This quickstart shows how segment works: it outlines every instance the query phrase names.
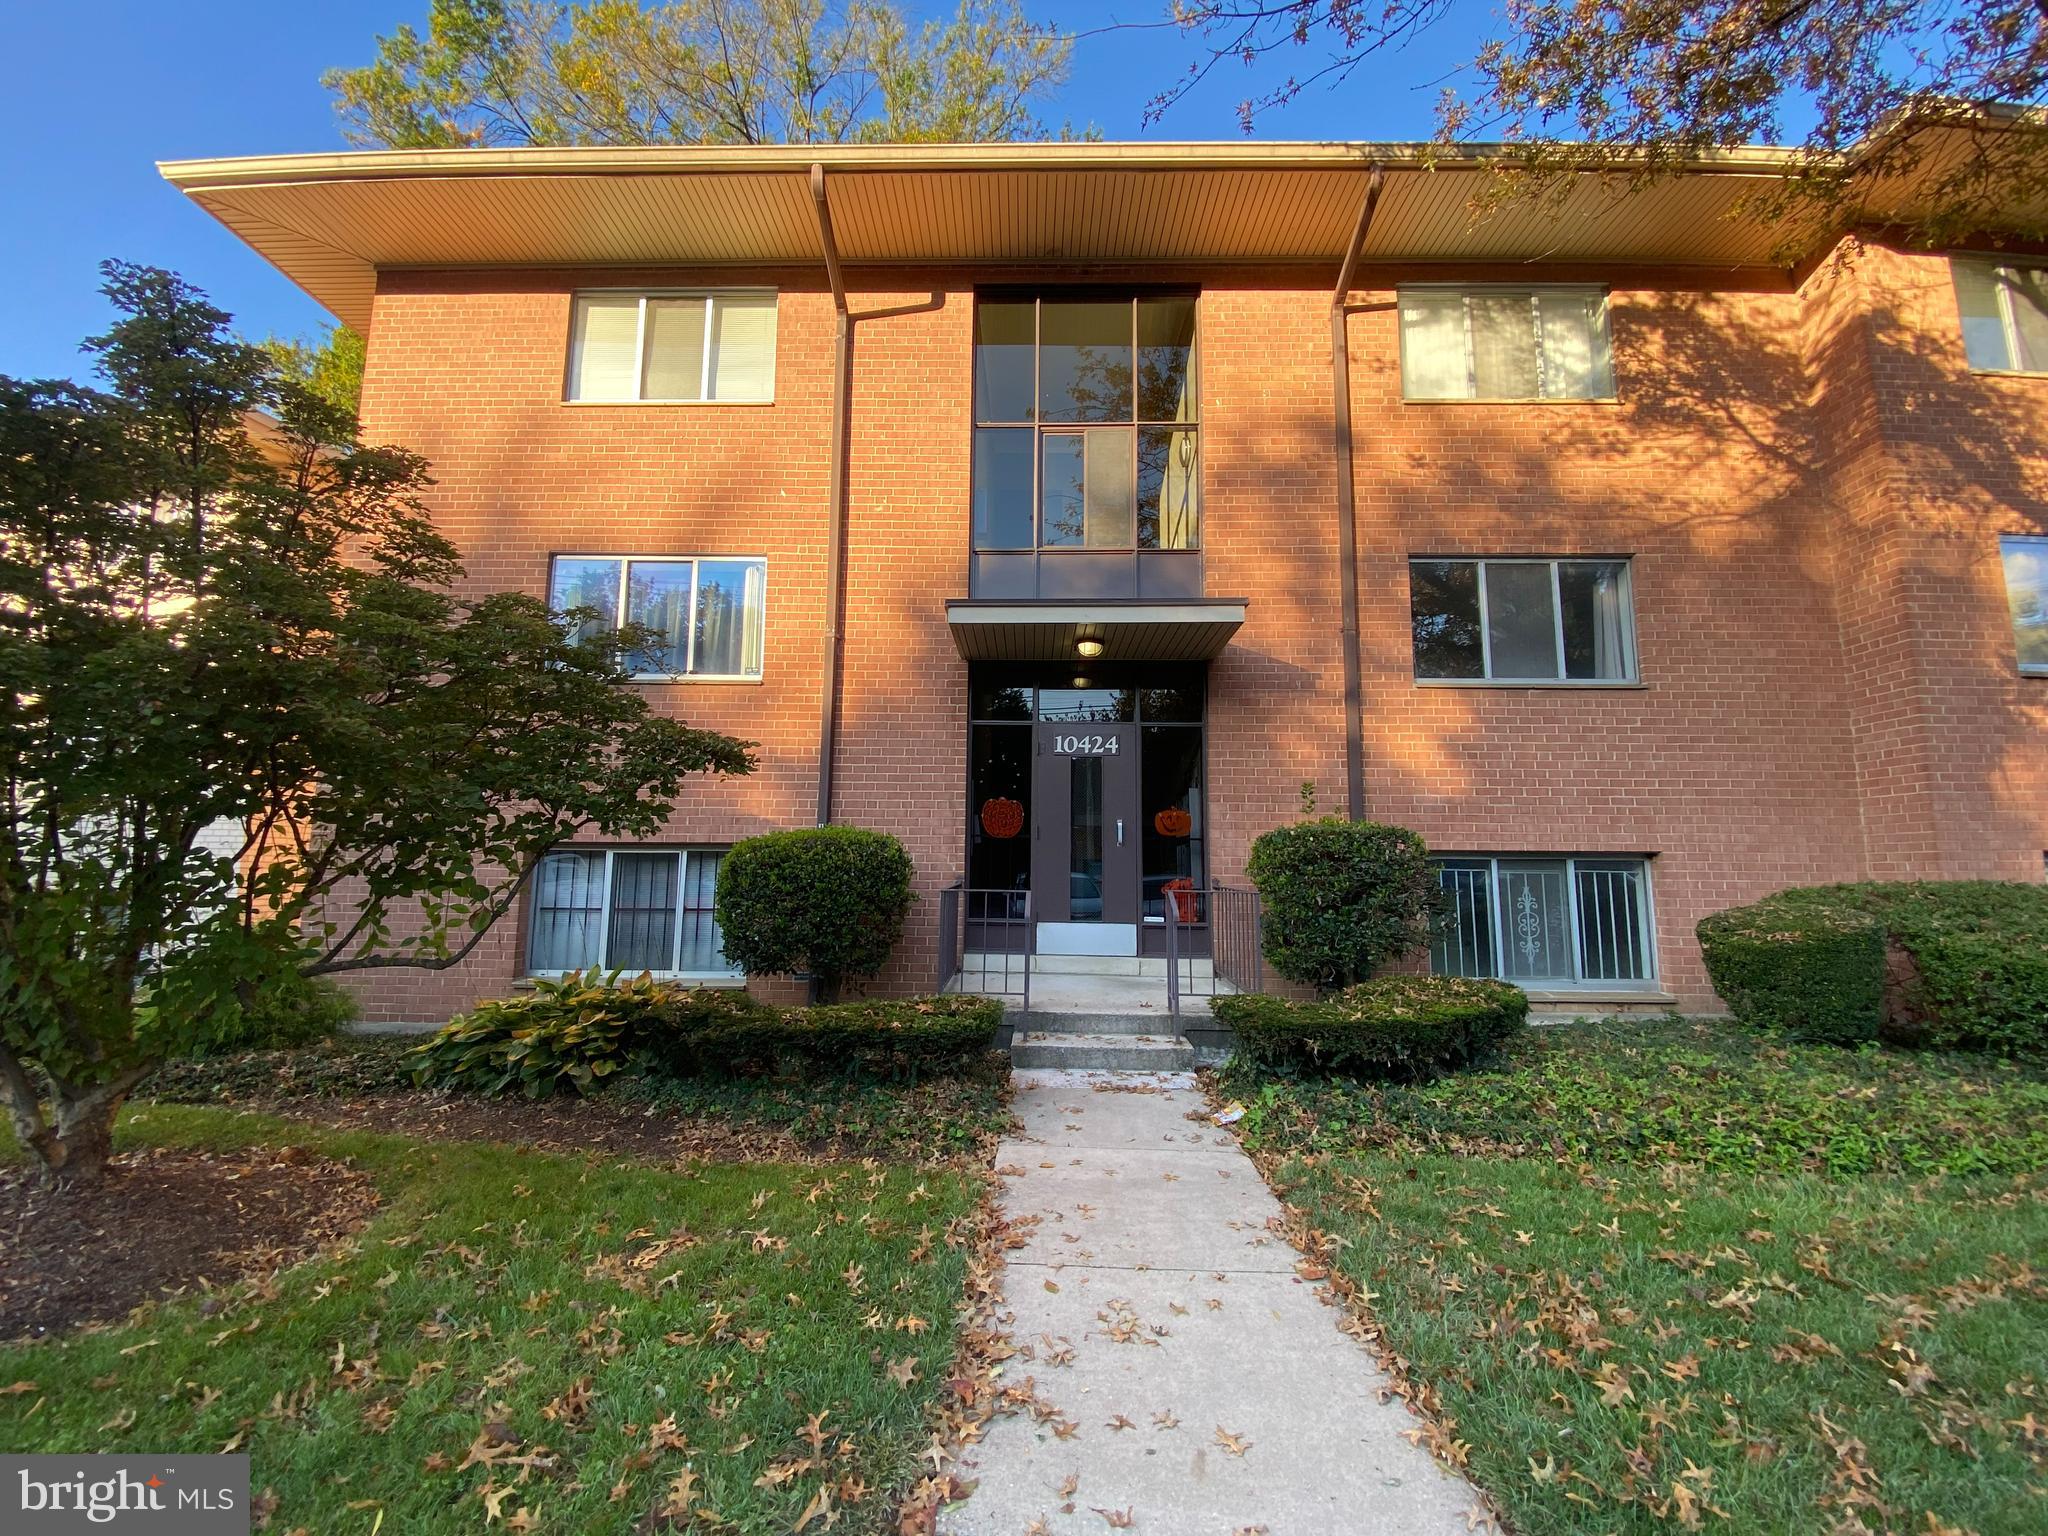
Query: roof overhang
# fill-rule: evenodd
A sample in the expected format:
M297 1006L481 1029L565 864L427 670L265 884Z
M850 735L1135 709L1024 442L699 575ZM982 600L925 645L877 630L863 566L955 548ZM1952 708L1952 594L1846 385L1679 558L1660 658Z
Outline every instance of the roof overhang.
M1078 647L1084 640L1101 644L1100 661L1198 661L1216 658L1247 619L1246 598L1209 598L1174 601L1071 602L957 599L947 602L948 622L959 654L968 661L1080 661Z
M1743 200L1807 170L1796 151L1758 146L1710 153L1637 185L1626 167L1580 174L1562 196L1482 203L1493 172L1523 152L1510 145L1238 142L569 147L374 151L163 162L160 172L346 323L367 331L379 270L462 268L812 266L821 259L809 168L826 168L841 259L849 266L1336 265L1355 221L1367 171L1383 167L1386 184L1359 260L1368 263L1634 264L1728 271L1785 264L1787 235ZM1875 189L1884 205L1862 209L1865 223L1907 210L1917 188L1900 184ZM1945 161L1933 156L1918 179L1937 175Z

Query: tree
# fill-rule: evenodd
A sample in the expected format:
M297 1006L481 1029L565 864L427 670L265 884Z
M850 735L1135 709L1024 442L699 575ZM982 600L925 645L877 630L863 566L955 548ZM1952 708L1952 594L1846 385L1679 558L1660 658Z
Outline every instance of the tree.
M1504 165L1493 196L1562 191L1582 171L1600 171L1637 185L1673 174L1714 151L1781 139L1797 108L1810 108L1814 124L1797 146L1796 172L1750 200L1750 206L1787 226L1788 244L1810 229L1881 219L1921 243L1938 244L1980 232L2048 234L2048 0L1506 0L1504 35L1485 42L1469 65L1477 89L1445 92L1438 108L1438 142L1446 147L1479 135L1517 143L1523 153ZM1204 41L1205 54L1148 109L1155 118L1227 59L1249 62L1311 45L1326 53L1316 68L1240 105L1244 125L1317 83L1341 83L1374 56L1397 49L1446 16L1452 0L1180 0L1175 17ZM1910 202L1899 199L1903 184L1922 184Z
M261 344L283 376L305 387L327 404L353 415L358 412L366 357L366 338L343 324L331 329L319 344L270 336Z
M1031 106L1065 79L1070 44L1025 19L1016 0L962 0L953 18L912 28L895 0L681 0L649 6L634 0L432 0L425 37L408 25L379 40L374 64L325 74L352 143L403 148L564 144L758 144L778 142L981 141L1047 137Z
M229 335L226 315L171 273L112 263L103 268L119 322L91 343L108 388L0 379L0 1011L0 1088L18 1135L51 1178L82 1181L102 1172L117 1108L156 1061L230 1023L237 1005L276 976L457 963L510 907L544 854L584 828L628 839L657 832L688 775L750 772L751 745L655 716L622 678L620 652L648 640L639 630L575 640L575 620L524 594L455 598L461 567L419 498L430 480L417 455L357 443L353 417L282 373L268 353ZM238 858L206 854L198 834L225 818L246 830ZM244 425L257 409L275 413L260 453Z

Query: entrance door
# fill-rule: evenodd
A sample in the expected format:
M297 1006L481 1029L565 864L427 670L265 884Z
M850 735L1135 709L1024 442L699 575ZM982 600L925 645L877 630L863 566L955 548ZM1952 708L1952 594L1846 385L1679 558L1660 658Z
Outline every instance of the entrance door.
M1139 852L1139 732L1133 723L1059 722L1035 725L1034 838L1031 881L1039 922L1038 941L1041 952L1133 956L1137 951Z

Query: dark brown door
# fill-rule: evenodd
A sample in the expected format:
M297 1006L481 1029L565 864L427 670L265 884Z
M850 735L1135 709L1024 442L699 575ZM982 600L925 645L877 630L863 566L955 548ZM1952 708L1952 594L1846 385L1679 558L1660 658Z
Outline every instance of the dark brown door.
M1040 921L1136 924L1138 918L1138 875L1141 840L1138 822L1138 728L1129 723L1061 722L1036 725L1032 877L1035 913Z

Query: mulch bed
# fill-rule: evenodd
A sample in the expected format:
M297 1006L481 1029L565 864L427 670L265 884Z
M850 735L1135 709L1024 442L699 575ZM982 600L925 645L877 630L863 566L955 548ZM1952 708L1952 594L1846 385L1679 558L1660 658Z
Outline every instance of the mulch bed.
M86 1323L118 1321L144 1303L286 1266L360 1225L376 1206L376 1191L365 1175L300 1148L283 1146L226 1154L176 1149L148 1149L115 1157L104 1182L76 1190L46 1190L26 1166L0 1167L0 1339L37 1338Z

